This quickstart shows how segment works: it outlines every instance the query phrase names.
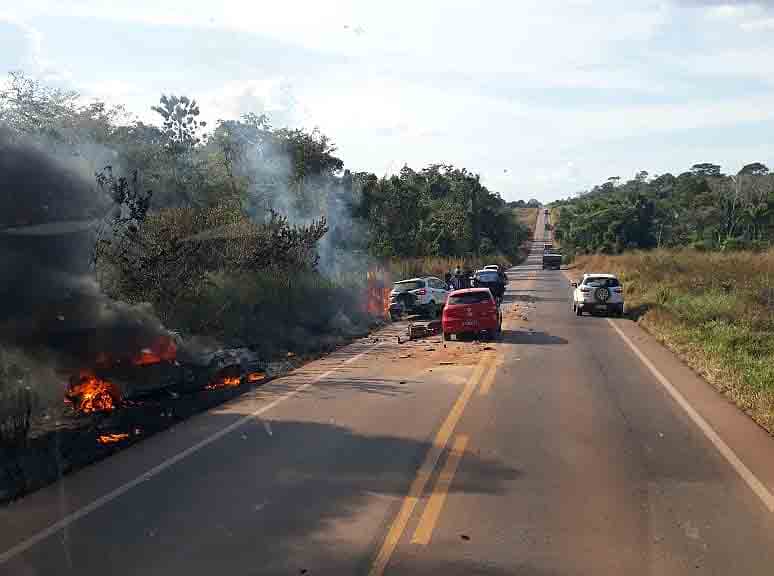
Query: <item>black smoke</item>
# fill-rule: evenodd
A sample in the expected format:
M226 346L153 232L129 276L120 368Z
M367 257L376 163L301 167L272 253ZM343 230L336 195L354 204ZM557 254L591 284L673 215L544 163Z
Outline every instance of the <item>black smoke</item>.
M28 350L49 351L63 362L86 363L103 353L113 357L131 356L141 349L150 346L165 330L148 305L132 305L112 300L100 291L91 266L96 230L113 206L110 199L96 188L93 178L79 172L77 160L55 158L41 148L0 133L0 344Z

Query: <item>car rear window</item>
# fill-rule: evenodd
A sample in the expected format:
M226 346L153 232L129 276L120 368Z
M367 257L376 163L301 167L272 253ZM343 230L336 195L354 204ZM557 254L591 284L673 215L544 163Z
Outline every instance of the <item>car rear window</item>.
M420 280L415 281L405 281L399 282L394 284L394 288L395 292L400 293L406 292L424 287L424 282Z
M599 287L616 287L620 285L618 279L614 278L600 277L590 277L585 280L584 284L588 286Z
M487 291L477 291L475 292L470 292L450 295L447 304L450 305L455 305L474 304L487 301L491 301L491 294Z
M499 274L495 271L486 271L484 272L479 272L477 276L478 276L479 281L484 282L499 282Z

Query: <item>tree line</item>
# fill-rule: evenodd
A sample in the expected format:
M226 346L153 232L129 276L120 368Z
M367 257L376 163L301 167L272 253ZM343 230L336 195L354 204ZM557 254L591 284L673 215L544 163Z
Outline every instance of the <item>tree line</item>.
M320 131L272 127L267 115L246 114L237 119L220 119L211 127L201 120L200 105L193 97L165 95L152 108L159 122L149 123L133 119L122 106L109 106L100 100L85 105L77 93L48 87L21 73L10 73L4 89L0 90L0 122L10 133L44 140L49 147L87 161L98 175L108 164L115 175L136 180L142 190L151 190L150 212L176 208L218 212L221 218L199 218L201 225L188 229L187 234L202 232L201 226L220 226L243 219L260 225L278 222L278 217L285 217L287 226L314 224L332 239L337 248L366 253L375 257L465 256L500 253L513 258L528 233L500 196L482 185L478 176L461 167L439 164L417 170L405 166L398 175L381 177L372 173L347 171L332 140Z
M95 196L108 200L97 227L91 262L102 290L112 298L131 303L149 302L165 325L190 334L206 334L227 342L272 350L299 350L367 323L361 304L369 266L388 261L431 262L431 256L469 258L477 255L515 259L529 232L498 194L487 189L474 172L442 163L419 169L403 168L399 174L381 177L371 173L347 170L331 138L319 131L272 126L268 116L253 113L208 124L195 98L165 94L152 109L156 121L140 121L123 108L98 101L86 103L77 93L49 87L21 73L12 73L0 90L0 136L5 140L31 143L93 178ZM60 204L55 215L43 207L9 200L15 214L4 216L4 226L40 223L42 219L93 220L81 206ZM13 189L2 193L12 199Z
M618 177L613 177L577 197L553 203L560 215L554 234L568 253L617 253L631 249L670 248L691 247L704 250L762 249L770 247L774 238L774 176L764 164L756 162L744 166L737 174L723 174L719 165L708 163L694 164L691 169L676 176L669 173L651 177L645 170L623 184Z

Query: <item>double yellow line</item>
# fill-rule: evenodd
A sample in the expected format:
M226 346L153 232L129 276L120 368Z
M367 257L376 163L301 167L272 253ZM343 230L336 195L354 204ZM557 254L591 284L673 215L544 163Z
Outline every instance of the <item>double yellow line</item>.
M399 511L390 528L369 572L369 576L378 576L382 575L431 476L468 403L480 381L484 378L480 394L488 393L498 365L494 355L484 355L478 364L436 435L425 459L412 483ZM432 494L413 536L411 543L425 545L429 542L453 478L468 442L468 436L459 435L455 440L444 467L439 476Z

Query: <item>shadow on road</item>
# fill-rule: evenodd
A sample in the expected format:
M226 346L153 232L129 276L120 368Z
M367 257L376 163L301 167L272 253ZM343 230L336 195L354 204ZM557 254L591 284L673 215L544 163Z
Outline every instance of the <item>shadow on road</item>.
M539 331L528 332L528 331L504 329L501 334L500 342L509 344L530 345L560 345L569 344L566 339Z
M375 505L386 520L395 512L378 508L385 496L403 498L432 442L379 433L371 434L335 424L332 412L329 423L286 419L258 419L232 432L217 443L181 461L167 471L143 483L69 528L66 540L54 535L4 567L17 574L91 575L109 573L114 576L137 574L327 574L354 573L353 568L369 563L373 549L361 539L366 507ZM503 493L505 484L520 478L524 472L499 461L466 452L450 492L492 494ZM12 527L0 521L0 529L9 531ZM233 421L225 414L223 427ZM332 379L325 386L336 386ZM346 545L357 540L358 546Z

